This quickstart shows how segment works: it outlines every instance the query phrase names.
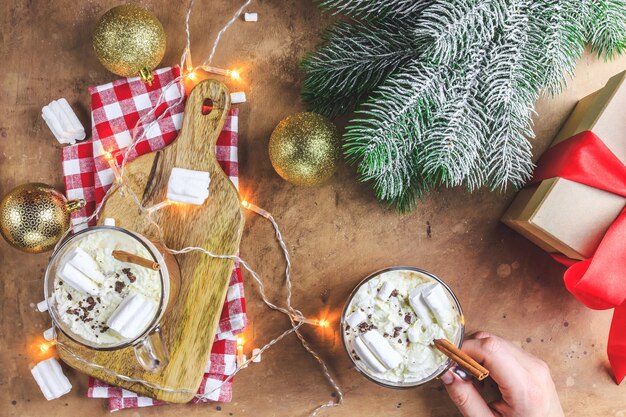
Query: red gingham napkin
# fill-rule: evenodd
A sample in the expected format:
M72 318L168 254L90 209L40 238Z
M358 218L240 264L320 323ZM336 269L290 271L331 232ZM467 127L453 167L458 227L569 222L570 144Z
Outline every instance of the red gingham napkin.
M69 199L83 198L87 204L79 211L72 214L72 222L75 231L86 226L77 226L92 214L114 179L114 174L104 155L110 152L120 163L124 151L131 142L131 132L138 119L152 109L165 86L179 75L179 69L175 67L155 70L152 86L148 86L137 77L124 79L89 89L92 100L92 140L63 148L62 159L66 194ZM200 388L199 393L211 392L236 369L236 334L241 333L247 324L241 270L236 266L232 274L216 337ZM182 123L184 108L184 103L174 107L156 124L146 134L129 157L129 161L140 155L161 149L175 139ZM238 109L231 109L217 142L216 153L218 162L236 186L238 185L238 159L237 155ZM90 378L87 396L97 398L109 398L109 411L116 411L120 409L164 404L163 402L140 396L127 390ZM174 104L184 92L176 83L168 89L165 96L166 102L159 107L155 116L162 114L168 104ZM214 401L230 401L232 397L232 385L228 382L212 393L208 399ZM144 124L147 129L154 116Z

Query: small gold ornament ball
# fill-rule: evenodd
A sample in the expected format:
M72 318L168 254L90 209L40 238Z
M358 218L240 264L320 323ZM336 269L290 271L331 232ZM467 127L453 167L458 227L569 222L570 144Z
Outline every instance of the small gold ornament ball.
M136 76L142 73L149 73L158 66L164 55L166 47L166 36L162 24L151 12L140 6L129 4L115 7L105 13L98 22L93 35L93 46L96 54L102 65L110 71L123 77Z
M321 115L310 112L302 112L289 116L281 121L272 133L269 143L269 153L271 162L276 172L285 180L296 185L305 186L312 186L320 184L330 178L335 172L339 149L339 139L336 128L333 123Z
M25 252L36 253L44 252L52 249L68 228L70 221L70 211L67 201L63 195L48 185L37 183L30 183L16 187L5 196L0 203L0 231L2 235L12 246Z

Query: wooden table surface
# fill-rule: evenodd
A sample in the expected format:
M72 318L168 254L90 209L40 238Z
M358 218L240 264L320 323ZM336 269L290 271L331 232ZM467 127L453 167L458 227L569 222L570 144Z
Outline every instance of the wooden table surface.
M283 181L273 172L267 153L268 137L279 119L305 107L298 97L302 75L297 66L303 54L319 42L319 35L333 17L321 14L309 0L258 0L250 10L259 12L259 23L237 23L226 35L213 63L218 66L242 66L248 102L240 106L240 184L246 198L271 211L282 227L294 264L294 305L314 317L322 311L334 320L332 329L307 328L304 333L328 363L346 393L345 406L324 413L329 416L457 416L439 382L411 390L387 390L367 381L352 368L336 331L336 319L350 290L367 274L389 265L411 265L430 270L448 282L458 295L466 313L469 330L483 329L498 333L549 363L568 417L626 416L624 393L610 378L605 350L611 313L587 310L565 290L561 280L562 268L536 247L498 221L514 193L467 192L461 189L434 191L408 216L381 208L368 186L357 183L353 167L342 165L332 180L317 188L298 188ZM7 0L0 2L0 195L25 182L40 181L62 188L59 147L40 116L41 107L53 99L66 96L85 125L89 126L89 99L87 87L116 79L99 64L91 49L91 32L98 17L119 1L29 1ZM49 254L31 255L14 250L2 240L0 247L0 416L107 416L105 400L85 398L87 377L68 371L74 387L71 393L56 401L46 402L28 371L35 360L31 342L51 325L48 316L34 312L32 305L42 299L44 270ZM191 417L210 414L241 416L305 416L319 403L334 399L312 358L307 355L293 336L264 354L262 362L245 369L235 378L232 403L199 405L177 405L120 412L132 417L160 415ZM568 90L558 97L541 100L537 105L535 154L543 151L579 98L601 87L610 76L626 68L626 56L608 64L588 54L580 63ZM240 253L264 276L270 295L277 300L283 300L283 263L268 222L249 215ZM240 1L197 0L191 22L193 55L198 61L209 52L214 36ZM245 334L247 351L259 346L288 327L286 318L265 308L252 281L244 276L250 324ZM177 63L184 44L184 2L143 2L161 19L169 39L163 66Z

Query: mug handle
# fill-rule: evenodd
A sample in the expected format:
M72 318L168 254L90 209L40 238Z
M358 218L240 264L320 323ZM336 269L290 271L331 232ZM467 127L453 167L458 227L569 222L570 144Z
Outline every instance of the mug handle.
M143 368L151 372L158 372L169 363L169 355L163 339L160 327L157 326L137 344L134 347L136 358Z

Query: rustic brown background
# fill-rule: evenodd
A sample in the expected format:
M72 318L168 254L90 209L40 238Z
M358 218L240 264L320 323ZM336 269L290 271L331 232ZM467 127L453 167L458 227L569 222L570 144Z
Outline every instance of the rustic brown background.
M562 270L547 255L497 221L514 193L466 192L461 189L443 190L430 194L412 214L403 216L379 206L368 187L356 182L353 168L343 165L329 182L312 190L289 185L274 174L267 155L268 136L282 117L304 108L298 94L302 76L297 65L304 53L318 43L320 33L333 17L321 14L309 0L258 0L251 9L260 13L258 24L238 22L225 37L214 64L243 66L248 103L240 105L240 169L242 192L251 200L274 213L283 230L294 260L295 305L311 316L323 311L335 320L350 290L364 276L380 268L396 264L415 265L432 271L448 282L457 293L466 312L469 330L485 329L502 335L549 362L568 417L626 416L624 393L609 377L605 352L610 312L589 311L565 291L560 277ZM103 69L91 50L90 36L97 17L120 1L6 1L0 2L0 195L27 181L43 181L61 189L60 148L40 117L40 108L54 98L66 97L89 127L87 86L111 81L116 77ZM22 254L0 241L0 416L107 416L105 401L85 398L86 377L69 370L74 389L69 395L48 404L28 372L34 360L30 344L49 324L49 318L30 307L42 298L42 275L48 256ZM169 415L190 417L210 414L244 416L305 416L318 403L331 400L331 389L295 339L290 337L236 377L232 404L180 405L120 412L129 416ZM353 371L334 331L307 328L306 334L328 363L346 392L346 405L325 415L410 416L440 417L457 415L438 382L417 389L396 391L377 387ZM580 64L568 90L556 98L542 100L537 104L535 154L544 150L577 99L599 88L612 75L626 68L626 57L607 64L587 54ZM283 263L267 222L249 216L241 253L264 277L274 299L282 300ZM193 53L198 59L208 53L212 39L240 1L197 0L191 23ZM287 328L287 319L265 308L249 278L246 287L251 325L246 332L246 351L262 344ZM169 39L164 65L177 63L184 44L184 1L142 1L162 20Z

